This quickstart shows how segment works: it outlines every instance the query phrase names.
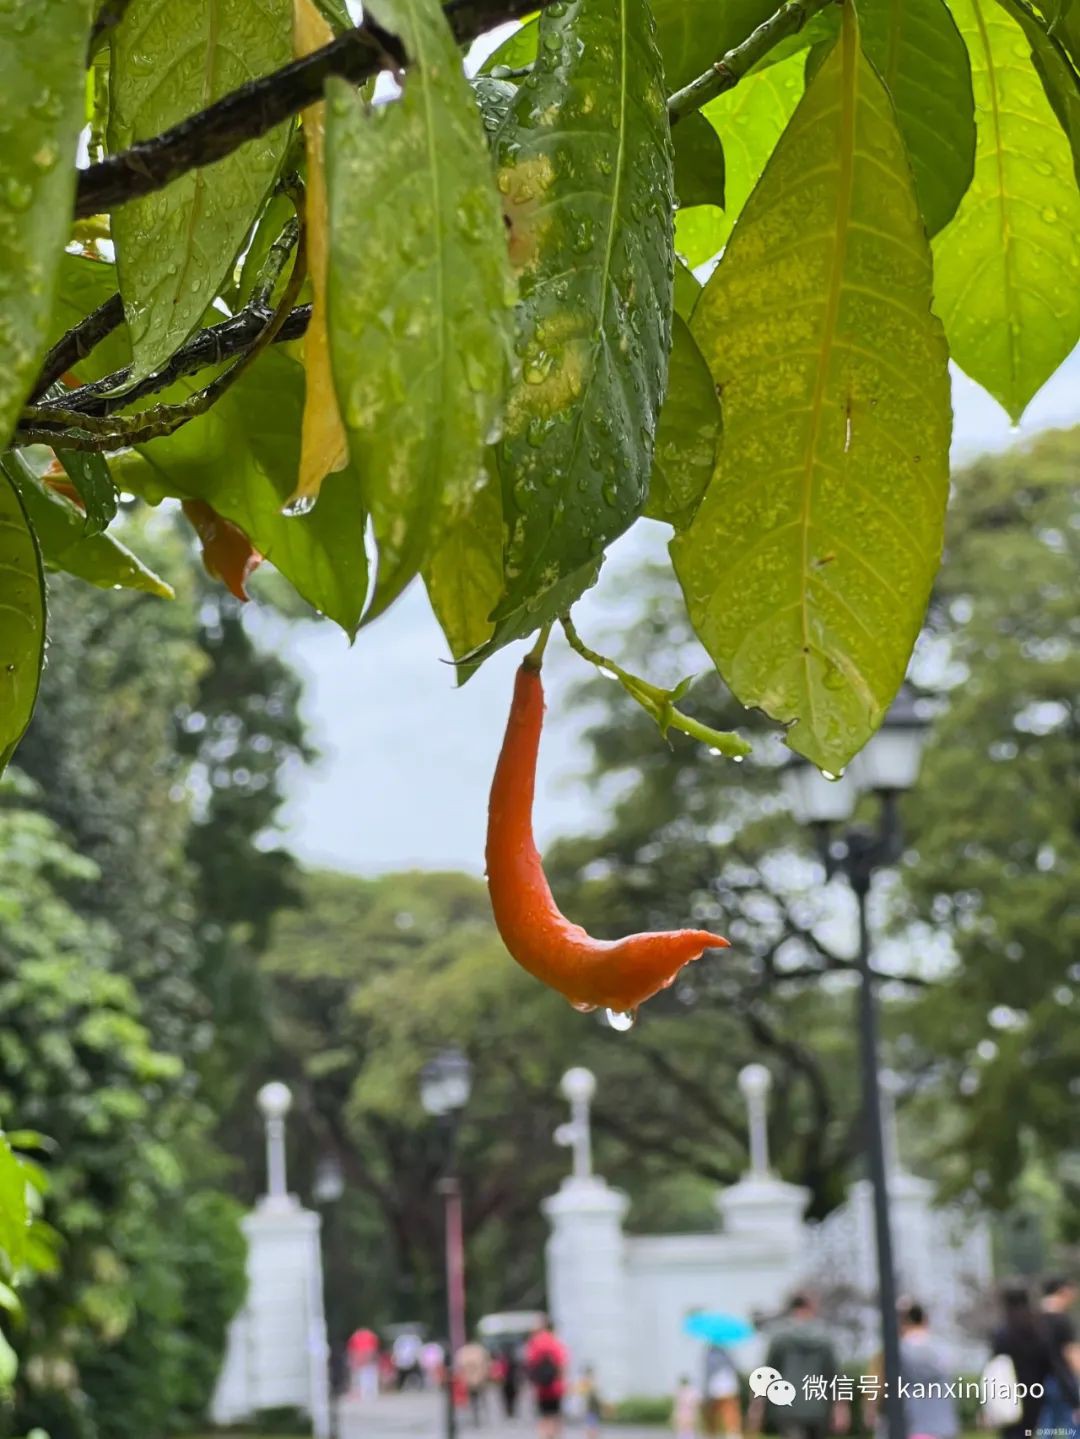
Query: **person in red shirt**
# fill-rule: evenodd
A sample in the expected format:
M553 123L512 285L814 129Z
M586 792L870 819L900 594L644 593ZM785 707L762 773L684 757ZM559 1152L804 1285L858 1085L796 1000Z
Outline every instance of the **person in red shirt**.
M566 1373L569 1357L566 1347L553 1331L546 1316L527 1342L524 1355L526 1373L534 1392L539 1419L538 1439L558 1439L562 1428L562 1406L566 1385Z
M375 1399L378 1394L379 1339L371 1329L360 1328L351 1335L347 1343L347 1357L351 1378L350 1389L363 1400Z

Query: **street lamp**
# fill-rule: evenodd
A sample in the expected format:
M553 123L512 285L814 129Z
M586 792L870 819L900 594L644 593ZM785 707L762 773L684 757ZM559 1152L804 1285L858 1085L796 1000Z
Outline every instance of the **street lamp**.
M885 1403L888 1439L904 1439L905 1427L899 1390L899 1341L878 1057L878 1022L874 972L871 968L867 899L875 871L896 861L903 851L897 800L915 784L928 726L907 687L903 686L881 725L841 778L829 779L807 761L798 757L785 766L781 776L795 817L813 828L827 878L843 875L856 895L859 927L858 962L859 977L858 1011L866 1149L873 1194L880 1313L885 1374L888 1384ZM848 823L860 794L874 792L879 800L877 827ZM838 834L833 827L847 825Z
M454 1172L457 1134L461 1113L470 1098L472 1076L471 1065L466 1055L457 1049L448 1049L436 1055L422 1067L420 1078L420 1095L423 1109L438 1121L444 1137L444 1172L437 1188L444 1198L448 1337L450 1353L447 1357L445 1427L446 1439L456 1439L457 1423L453 1378L453 1358L465 1342L465 1284L461 1186Z

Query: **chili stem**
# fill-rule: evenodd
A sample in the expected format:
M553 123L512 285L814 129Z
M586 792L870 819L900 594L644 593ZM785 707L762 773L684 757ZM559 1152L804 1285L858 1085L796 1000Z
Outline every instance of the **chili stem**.
M751 752L751 745L735 732L717 730L684 714L675 707L670 693L628 672L611 659L589 648L582 640L569 614L559 619L571 648L596 667L614 676L632 698L652 715L664 734L668 728L674 728L729 757L741 758Z

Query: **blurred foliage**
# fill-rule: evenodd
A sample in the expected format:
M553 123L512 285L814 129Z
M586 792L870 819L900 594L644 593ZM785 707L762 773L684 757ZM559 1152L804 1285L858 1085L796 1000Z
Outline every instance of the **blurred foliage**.
M1080 600L1080 431L1047 434L1028 446L978 463L955 478L947 556L932 609L925 668L945 695L910 810L912 854L904 875L908 901L900 921L920 920L949 941L954 961L925 997L904 1012L903 1067L917 1077L914 1127L928 1136L927 1150L954 1190L968 1190L995 1207L1009 1203L1032 1170L1041 1170L1059 1197L1051 1238L1080 1240L1080 1184L1075 1163L1080 1092L1080 964ZM947 1094L960 1094L951 1125L926 1123Z
M16 784L0 812L8 864L0 882L0 986L6 1018L0 1037L0 1125L37 1127L48 1137L46 1215L63 1237L57 1267L26 1290L26 1322L8 1331L22 1361L12 1408L0 1424L0 1433L20 1434L38 1423L56 1439L156 1439L201 1422L219 1364L225 1329L243 1294L243 1250L238 1205L226 1195L230 1162L216 1142L217 1112L230 1101L245 1029L258 1028L263 999L255 960L275 908L289 899L291 859L270 838L280 800L279 772L290 757L306 758L297 715L298 683L278 658L254 638L235 603L188 565L189 538L165 517L127 519L161 569L183 579L178 600L168 606L145 595L89 592L60 575L51 581L52 657Z

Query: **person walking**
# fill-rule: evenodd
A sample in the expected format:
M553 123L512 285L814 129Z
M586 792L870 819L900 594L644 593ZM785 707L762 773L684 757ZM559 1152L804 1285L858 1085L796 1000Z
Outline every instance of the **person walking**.
M741 1386L737 1367L728 1353L722 1346L711 1344L706 1351L704 1383L704 1426L706 1434L712 1436L728 1436L733 1439L742 1434Z
M1045 1383L1053 1368L1053 1359L1048 1335L1031 1303L1027 1289L1020 1285L1008 1285L1001 1292L1002 1321L991 1337L992 1357L985 1376L992 1375L999 1390L1007 1391L1016 1384L1026 1386L1026 1397L1013 1405L1006 1400L991 1401L987 1406L991 1420L999 1429L1003 1439L1022 1439L1037 1428ZM999 1360L1008 1360L1007 1365L1000 1365Z
M1042 1325L1048 1340L1052 1367L1046 1381L1046 1390L1038 1418L1039 1429L1066 1433L1075 1432L1080 1421L1080 1345L1077 1341L1076 1327L1070 1313L1077 1299L1077 1286L1065 1277L1053 1276L1044 1281L1041 1307Z
M847 1403L834 1401L830 1390L839 1374L838 1360L831 1336L818 1319L816 1301L808 1294L796 1293L789 1303L787 1319L774 1332L769 1343L765 1364L778 1372L782 1378L793 1386L795 1393L790 1403L780 1407L763 1397L754 1398L750 1408L751 1432L760 1433L764 1425L784 1439L824 1439L829 1432L846 1433L850 1423L850 1410Z
M346 1357L350 1378L350 1392L365 1402L377 1398L379 1391L379 1340L375 1332L368 1328L359 1328L350 1336L346 1346Z
M518 1347L514 1342L505 1344L501 1357L500 1387L505 1418L512 1421L516 1416L518 1398L521 1386L522 1370L521 1358Z
M565 1375L569 1357L566 1348L554 1332L546 1315L527 1342L524 1356L526 1373L534 1392L538 1419L538 1439L558 1439L562 1431L562 1409L565 1392Z
M689 1376L683 1376L680 1380L675 1392L672 1413L672 1425L676 1439L696 1439L701 1408L701 1395L691 1382Z
M598 1439L602 1416L602 1404L595 1376L595 1369L591 1366L586 1366L577 1386L577 1392L580 1400L585 1439Z
M931 1333L927 1311L921 1303L903 1299L898 1306L900 1375L906 1391L902 1395L906 1439L955 1439L961 1430L956 1400L947 1393L948 1387L955 1382L956 1372L942 1348ZM875 1401L865 1406L867 1420L875 1420L875 1432L884 1437L887 1433L882 1403ZM884 1359L880 1354L874 1362L874 1375L880 1379L884 1378Z
M491 1362L487 1349L476 1339L461 1346L454 1358L454 1373L466 1390L474 1422L477 1427L481 1425L486 1414L487 1386L490 1378Z

